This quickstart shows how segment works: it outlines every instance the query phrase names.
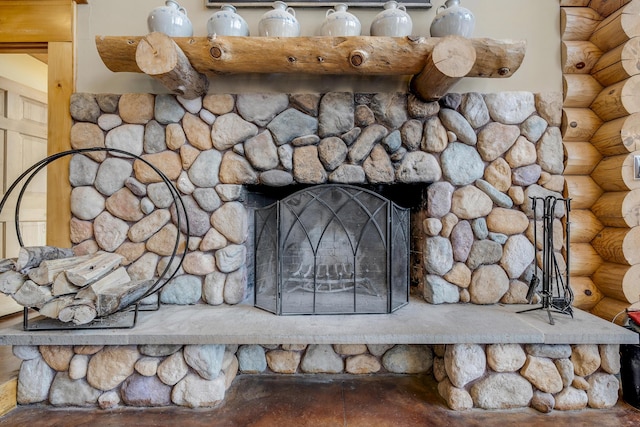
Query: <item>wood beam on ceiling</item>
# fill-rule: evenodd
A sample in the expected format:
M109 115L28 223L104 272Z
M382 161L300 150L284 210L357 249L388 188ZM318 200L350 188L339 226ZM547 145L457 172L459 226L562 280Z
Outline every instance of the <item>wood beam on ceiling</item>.
M24 53L32 55L38 55L47 54L48 50L48 43L44 42L32 42L28 43L10 42L4 43L0 42L0 53L7 53L11 54L20 53Z
M26 0L24 1L0 1L0 42L19 43L44 42L71 42L73 38L73 23L75 8L75 2L68 0L48 0L42 1Z

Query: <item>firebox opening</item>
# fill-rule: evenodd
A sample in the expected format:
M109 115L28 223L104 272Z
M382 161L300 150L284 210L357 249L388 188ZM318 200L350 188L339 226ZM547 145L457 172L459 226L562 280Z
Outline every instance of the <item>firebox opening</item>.
M427 194L428 184L422 183L409 184L403 183L394 183L392 184L354 184L356 186L373 191L392 201L401 207L410 209L412 213L416 212L426 207ZM301 190L312 186L313 185L296 184L280 187L273 187L261 185L246 185L248 205L252 207L263 207L273 203Z

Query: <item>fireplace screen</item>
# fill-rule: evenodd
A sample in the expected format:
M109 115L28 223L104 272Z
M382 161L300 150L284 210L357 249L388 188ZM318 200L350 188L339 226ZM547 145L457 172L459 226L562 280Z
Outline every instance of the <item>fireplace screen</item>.
M336 314L389 313L408 303L409 285L409 209L404 209L372 191L355 186L330 184L311 187L293 194L269 206L255 210L255 306L279 314Z

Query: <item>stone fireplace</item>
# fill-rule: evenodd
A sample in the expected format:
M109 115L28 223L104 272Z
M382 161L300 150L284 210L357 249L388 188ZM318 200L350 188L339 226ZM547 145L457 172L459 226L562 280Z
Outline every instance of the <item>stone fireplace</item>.
M141 325L122 335L85 332L79 334L11 333L2 339L14 341L16 354L24 360L17 400L22 404L46 402L62 406L158 406L171 404L194 407L219 404L236 374L388 373L433 375L446 402L452 409L534 407L545 411L611 406L617 401L618 343L634 339L579 312L575 318L590 325L590 334L556 335L556 330L572 330L571 319L562 319L554 331L536 317L513 314L525 302L531 276L536 272L535 226L531 198L563 194L563 151L560 130L561 94L535 94L527 92L448 94L438 102L425 103L405 93L362 93L335 92L320 94L211 94L190 101L173 95L122 94L73 94L71 145L75 148L103 146L125 150L149 160L174 182L184 201L190 225L187 253L177 276L162 289L160 312L141 316ZM391 194L409 186L418 190L403 197L411 202L408 275L412 297L407 306L393 313L362 316L275 316L252 307L254 289L261 290L261 277L254 274L273 259L275 243L253 247L253 234L263 229L258 207L252 192L256 189L322 189L327 183L356 188L388 187ZM77 155L70 161L71 199L71 239L78 254L103 250L120 254L129 275L137 280L153 277L166 266L176 237L187 230L178 228L165 185L143 163L114 156ZM318 260L307 263L305 249L293 249L293 272L313 264L317 270L314 288L327 289ZM395 292L393 281L390 305L397 307L406 302L406 290ZM366 290L365 294L382 293L355 278L352 288ZM384 258L407 257L392 247ZM576 374L589 389L574 387ZM562 216L558 216L556 230L562 230ZM148 324L153 317L161 328Z

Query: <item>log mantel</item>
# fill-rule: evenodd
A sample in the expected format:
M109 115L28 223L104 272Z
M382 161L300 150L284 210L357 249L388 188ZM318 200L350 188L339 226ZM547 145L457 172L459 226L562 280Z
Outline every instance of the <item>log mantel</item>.
M347 37L296 37L288 38L266 37L227 37L177 37L172 39L175 43L153 43L161 49L174 48L182 51L195 71L214 79L215 75L224 74L261 73L265 74L278 73L325 74L334 75L415 75L429 69L428 62L435 47L446 39L448 43L470 44L477 57L464 77L506 78L514 74L522 63L526 49L526 41L500 40L486 38L466 39L455 37L440 38L424 37L373 37L369 36ZM114 72L142 72L139 44L152 38L158 40L169 37L153 33L146 36L95 36L97 50L108 69ZM454 84L460 76L450 76L454 79L439 79L448 84ZM434 88L434 93L446 93L446 88ZM452 55L465 49L451 49ZM158 55L173 56L158 51ZM468 58L459 58L466 62ZM452 56L449 60L457 60Z

